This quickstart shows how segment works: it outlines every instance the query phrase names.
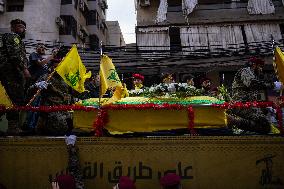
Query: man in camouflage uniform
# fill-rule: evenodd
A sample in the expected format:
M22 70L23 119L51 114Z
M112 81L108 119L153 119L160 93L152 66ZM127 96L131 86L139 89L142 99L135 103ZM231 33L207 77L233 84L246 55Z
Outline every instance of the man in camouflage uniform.
M53 106L68 105L72 104L71 95L72 89L68 86L56 71L48 82L49 84L46 89L42 90L41 95L41 100L40 104L43 106ZM72 127L72 121L71 112L60 112L40 113L39 119L37 127L38 131L45 135L65 135L69 131L71 131ZM46 81L49 75L50 74L44 74L38 81ZM57 66L60 61L59 59L57 62L53 63L53 69Z
M7 33L0 35L0 79L8 95L14 104L20 106L25 105L24 96L25 98L25 91L24 86L27 78L31 77L27 68L27 62L25 46L22 40L25 36L26 26L25 22L19 19L11 20L11 33ZM19 128L19 112L8 112L6 115L8 122L8 127L7 134L12 135L17 135L21 133L21 131Z
M236 74L232 86L232 100L236 102L247 102L258 101L257 96L260 90L265 89L272 86L272 84L263 82L259 80L259 76L262 71L264 65L264 61L256 57L250 59L246 67L240 69ZM247 109L243 108L236 108L228 111L228 122L230 126L235 125L236 127L245 131L257 132L258 133L265 134L270 132L270 126L269 122L264 115L260 109L256 108L251 108Z

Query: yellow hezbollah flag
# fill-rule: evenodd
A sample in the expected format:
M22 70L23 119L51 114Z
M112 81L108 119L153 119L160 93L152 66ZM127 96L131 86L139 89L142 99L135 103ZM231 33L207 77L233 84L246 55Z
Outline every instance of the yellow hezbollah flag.
M108 88L115 88L119 87L122 88L122 84L116 71L115 67L112 62L112 59L105 55L102 55L101 61L100 63L100 67L101 91L101 96L105 94Z
M107 104L115 102L128 95L128 90L127 92L126 86L123 86L116 71L115 67L112 62L112 59L105 55L102 55L100 66L101 91L100 95L102 96L106 93L107 89L111 88L115 88L113 95L106 103Z
M86 79L91 77L91 72L86 73L86 69L82 62L76 47L76 45L73 45L73 46L61 63L55 69L59 75L63 78L65 82L75 90L81 93L85 91L84 83Z
M9 107L13 106L13 105L10 99L7 94L5 89L2 85L0 81L0 105L5 105L3 106Z
M275 71L278 76L278 78L282 84L283 86L284 82L284 55L280 48L278 47L276 47L274 55L275 56L274 59L274 63L273 63Z

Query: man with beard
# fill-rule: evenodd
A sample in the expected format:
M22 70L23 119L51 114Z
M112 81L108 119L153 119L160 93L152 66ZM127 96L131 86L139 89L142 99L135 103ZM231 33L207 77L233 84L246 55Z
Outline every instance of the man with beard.
M240 102L257 101L257 96L260 90L268 88L273 87L273 83L267 83L259 79L260 74L261 75L264 64L264 61L258 58L254 57L250 58L245 68L241 68L236 74L232 86L232 100L236 102ZM242 130L247 131L265 134L270 132L270 126L269 122L264 115L260 109L256 108L236 108L228 111L228 122L229 126L233 126L233 125Z
M27 62L25 46L22 40L25 36L26 27L26 23L20 19L16 19L11 21L11 33L6 33L0 36L0 79L8 95L12 101L14 105L20 106L25 105L24 96L25 98L25 92L24 88L27 78L30 78L30 74L27 68ZM19 127L19 112L7 112L6 117L8 121L8 126L7 135L18 135L22 132Z

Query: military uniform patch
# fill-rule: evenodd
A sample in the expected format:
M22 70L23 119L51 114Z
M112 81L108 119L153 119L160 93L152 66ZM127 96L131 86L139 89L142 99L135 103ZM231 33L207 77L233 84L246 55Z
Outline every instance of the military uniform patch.
M16 36L14 39L14 41L17 45L21 42L20 41Z

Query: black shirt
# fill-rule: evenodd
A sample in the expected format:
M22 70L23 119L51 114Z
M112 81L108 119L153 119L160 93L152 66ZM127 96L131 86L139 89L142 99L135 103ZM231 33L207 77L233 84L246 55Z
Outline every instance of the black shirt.
M43 60L44 58L39 54L35 52L34 52L30 54L29 59L29 71L31 75L33 80L37 80L38 78L44 74L46 74L48 72L47 67L45 67L41 65L38 64L38 62Z

